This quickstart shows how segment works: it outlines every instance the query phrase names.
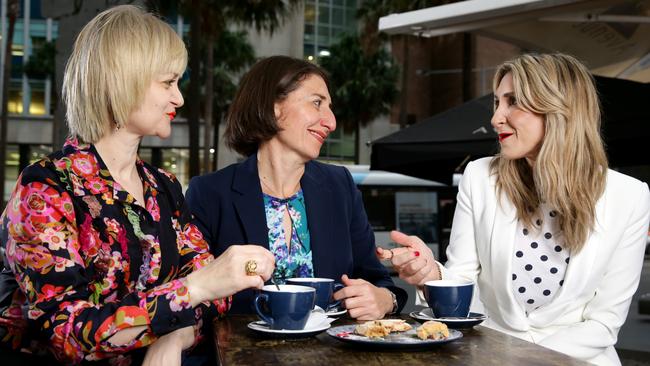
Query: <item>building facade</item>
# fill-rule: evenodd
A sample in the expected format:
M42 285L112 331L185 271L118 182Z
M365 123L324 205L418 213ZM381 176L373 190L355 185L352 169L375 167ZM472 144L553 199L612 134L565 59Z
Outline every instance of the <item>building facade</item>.
M35 57L43 57L43 48L54 45L59 34L59 21L42 16L41 0L21 0L19 16L16 22L12 47L12 68L8 100L9 121L8 125L5 194L6 202L21 169L61 146L52 146L52 125L54 109L61 91L55 90L52 76L29 76L24 72L29 61ZM318 57L327 57L329 45L336 41L338 34L357 32L356 12L358 0L306 0L303 7L297 11L278 29L272 34L248 30L248 38L254 49L257 57L262 57L279 54L316 61ZM176 174L185 187L189 181L189 169L188 127L181 112L172 124L173 130L170 139L143 138L140 151L141 157ZM333 161L350 162L354 160L354 133L338 129L330 137L323 149L322 159ZM242 159L220 143L216 151L218 158L217 167L221 168ZM186 35L190 28L180 15L166 20L182 35ZM2 41L7 33L7 0L2 0ZM369 161L369 155L360 160ZM202 136L198 140L204 142Z

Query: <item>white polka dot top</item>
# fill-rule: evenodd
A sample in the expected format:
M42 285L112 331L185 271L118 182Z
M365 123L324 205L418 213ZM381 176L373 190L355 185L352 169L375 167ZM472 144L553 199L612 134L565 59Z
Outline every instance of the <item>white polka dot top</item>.
M569 262L570 252L563 247L563 238L555 212L543 204L533 220L533 228L527 227L521 222L518 223L512 264L512 286L515 297L528 314L534 310L550 302L563 285L565 272Z

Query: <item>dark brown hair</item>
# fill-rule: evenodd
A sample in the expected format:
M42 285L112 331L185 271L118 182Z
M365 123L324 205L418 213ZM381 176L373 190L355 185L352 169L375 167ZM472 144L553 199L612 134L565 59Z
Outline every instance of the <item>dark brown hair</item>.
M311 75L316 75L322 78L329 88L328 81L325 71L316 65L306 61L285 56L272 56L256 62L242 78L226 118L226 126L224 137L227 146L243 155L248 156L256 152L260 144L271 139L280 130L275 115L274 104L283 100L293 91L299 87L301 82Z

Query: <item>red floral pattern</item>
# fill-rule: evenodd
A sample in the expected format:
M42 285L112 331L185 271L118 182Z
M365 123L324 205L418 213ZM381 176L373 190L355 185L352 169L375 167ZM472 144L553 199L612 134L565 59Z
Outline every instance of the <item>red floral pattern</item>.
M0 341L16 349L36 344L34 338L44 342L60 361L67 363L105 359L111 363L130 364L130 351L148 346L163 334L191 325L198 329L203 314L226 313L231 299L218 300L194 309L190 306L189 292L181 279L192 271L205 265L213 259L199 230L189 222L191 215L184 209L181 188L173 175L153 168L138 159L137 166L145 193L145 208L134 203L134 199L115 182L92 145L81 145L70 139L62 150L26 168L22 174L2 217L2 229L7 235L6 258L18 282L19 290L12 293L12 305L0 315ZM122 330L146 325L146 330L128 344L117 346L110 343L110 337ZM26 333L30 322L40 331L36 334ZM27 309L27 319L23 314L22 307Z

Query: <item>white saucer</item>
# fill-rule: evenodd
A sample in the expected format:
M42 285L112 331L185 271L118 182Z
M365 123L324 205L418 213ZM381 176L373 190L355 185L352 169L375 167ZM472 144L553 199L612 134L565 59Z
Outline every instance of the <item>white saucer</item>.
M329 317L335 316L339 316L345 314L347 311L347 309L339 307L336 307L331 309L327 311L323 310L322 308L317 305L314 308L313 312L323 313L324 314Z
M343 308L334 308L324 313L328 316L339 316L345 314L347 311L347 309Z
M438 318L434 317L430 308L426 308L420 311L414 311L409 314L412 318L422 322L430 320L441 322L447 325L449 328L460 329L470 328L479 324L483 322L488 317L483 314L470 312L468 317L464 318L454 317L448 317Z
M248 323L248 328L256 332L267 334L282 336L293 337L305 337L318 334L330 328L330 322L325 321L315 326L304 329L298 330L287 330L283 329L279 330L271 329L266 322L262 321L256 321Z

